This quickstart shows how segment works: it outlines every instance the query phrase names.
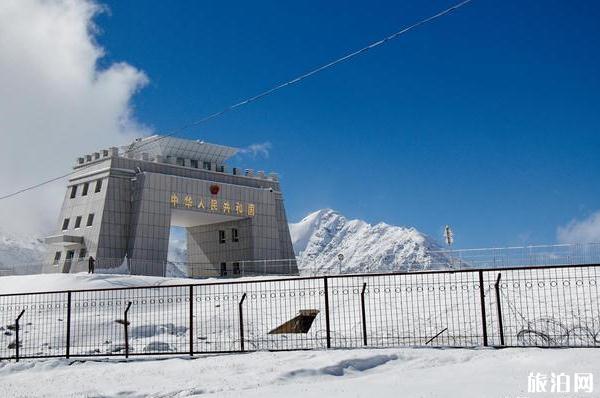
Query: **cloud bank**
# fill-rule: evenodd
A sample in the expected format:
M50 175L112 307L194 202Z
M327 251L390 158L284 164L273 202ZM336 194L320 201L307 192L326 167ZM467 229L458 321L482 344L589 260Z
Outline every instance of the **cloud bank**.
M269 142L265 142L263 143L255 143L248 146L244 148L242 148L237 152L240 154L253 156L251 157L255 158L260 156L268 159L272 144Z
M582 220L573 220L568 224L557 229L557 240L562 243L581 243L600 242L600 211L596 211L587 218Z
M91 0L2 0L0 7L0 196L53 177L64 174L70 170L77 156L128 141L134 136L144 135L146 129L134 120L130 102L134 94L148 82L144 73L124 62L115 63L101 70L97 63L104 55L104 51L95 40L98 30L92 20L103 8ZM0 229L17 233L44 234L57 227L57 215L65 190L65 179L38 189L0 202Z

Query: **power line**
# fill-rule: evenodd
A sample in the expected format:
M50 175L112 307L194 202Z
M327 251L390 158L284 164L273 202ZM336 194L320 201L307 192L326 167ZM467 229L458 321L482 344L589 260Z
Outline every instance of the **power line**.
M245 99L195 121L181 126L172 130L168 133L142 143L136 148L131 147L124 153L134 152L145 146L156 142L162 139L173 136L178 133L206 122L238 108L251 103L267 96L288 86L296 84L314 75L351 59L366 52L371 49L382 45L413 29L446 15L471 2L473 0L465 0L450 7L410 25L384 38L327 63L311 70L293 79L277 85L271 88L253 96ZM0 197L0 201L37 188L50 183L67 177L80 170L77 170L58 177L53 178Z

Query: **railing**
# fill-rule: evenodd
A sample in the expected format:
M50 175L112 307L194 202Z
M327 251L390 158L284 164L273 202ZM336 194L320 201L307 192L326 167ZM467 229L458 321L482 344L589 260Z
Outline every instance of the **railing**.
M542 267L550 265L571 265L600 264L600 243L589 243L585 244L567 244L496 248L490 248L430 251L427 258L418 262L403 262L396 264L395 272L411 270L429 270L522 267ZM271 275L295 275L314 276L330 274L344 274L347 268L345 263L352 259L344 259L330 269L325 269L312 265L312 262L301 257L291 259L259 260L227 262L224 269L218 264L193 262L157 261L116 258L100 258L96 260L96 272L130 273L136 275L151 275L198 278L213 277L233 277ZM0 266L0 276L34 274L53 271L61 272L63 264L54 265L47 263L16 264ZM87 258L71 259L70 272L86 272L88 267Z
M564 244L525 246L494 248L486 248L451 250L439 250L431 252L432 261L427 264L434 268L438 266L449 266L454 269L475 268L495 268L529 266L567 265L600 264L600 243L587 243L583 244Z
M167 286L81 290L24 294L0 295L0 358L88 357L103 356L171 355L269 350L288 350L328 348L427 346L459 347L496 346L600 347L600 297L598 289L600 265L585 265L383 274L304 277Z

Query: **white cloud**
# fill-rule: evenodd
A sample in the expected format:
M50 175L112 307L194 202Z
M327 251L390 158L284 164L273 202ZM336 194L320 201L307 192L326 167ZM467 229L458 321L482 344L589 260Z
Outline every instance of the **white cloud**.
M124 62L113 64L104 69L98 68L98 61L105 53L95 40L97 30L92 20L103 8L91 0L3 0L0 5L0 195L68 172L78 156L130 140L132 136L142 136L146 130L133 119L130 101L133 95L148 82L145 74ZM0 202L0 228L19 233L45 233L56 227L58 212L65 190L65 180Z
M600 211L597 211L585 219L581 220L573 220L568 224L557 229L557 238L560 243L579 243L600 242Z
M268 159L270 150L272 148L272 144L269 142L265 142L263 143L258 143L252 144L244 148L240 149L238 153L243 154L248 154L254 157L261 156Z

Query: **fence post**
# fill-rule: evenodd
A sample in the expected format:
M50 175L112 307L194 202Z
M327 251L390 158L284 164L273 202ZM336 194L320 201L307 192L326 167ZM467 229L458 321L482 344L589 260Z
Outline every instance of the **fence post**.
M193 311L193 292L194 286L190 284L189 289L189 332L190 336L189 343L189 352L190 356L193 356L194 350L193 348L194 344L194 334Z
M247 295L244 293L239 303L239 320L240 336L241 352L245 352L244 339L243 316L243 303Z
M15 344L15 354L16 362L19 362L19 348L20 350L19 343L20 345L19 336L19 328L20 330L19 323L20 319L23 315L25 311L24 309L23 309L18 316L15 321L15 339L16 337Z
M485 299L483 281L483 271L479 270L478 275L479 273L479 288L480 292L481 312L482 323L483 341L483 345L488 346L487 324L486 322Z
M128 358L129 354L129 350L128 331L128 312L132 304L132 302L128 302L128 304L124 313L124 320L125 348L125 358Z
M498 273L497 279L495 284L495 288L497 308L497 312L499 327L500 340L500 344L503 346L505 345L504 338L503 324L501 304L500 287L500 285L501 273Z
M325 277L323 278L324 282L324 289L325 307L326 329L326 338L327 348L331 348L330 324L329 304L328 283L328 279L329 278Z
M70 352L71 330L71 299L72 292L68 290L67 295L67 306L66 337L66 359L70 358Z
M364 282L361 294L361 301L362 321L363 339L363 343L366 347L367 345L367 335L366 320L365 299L365 292L367 284L368 283Z

